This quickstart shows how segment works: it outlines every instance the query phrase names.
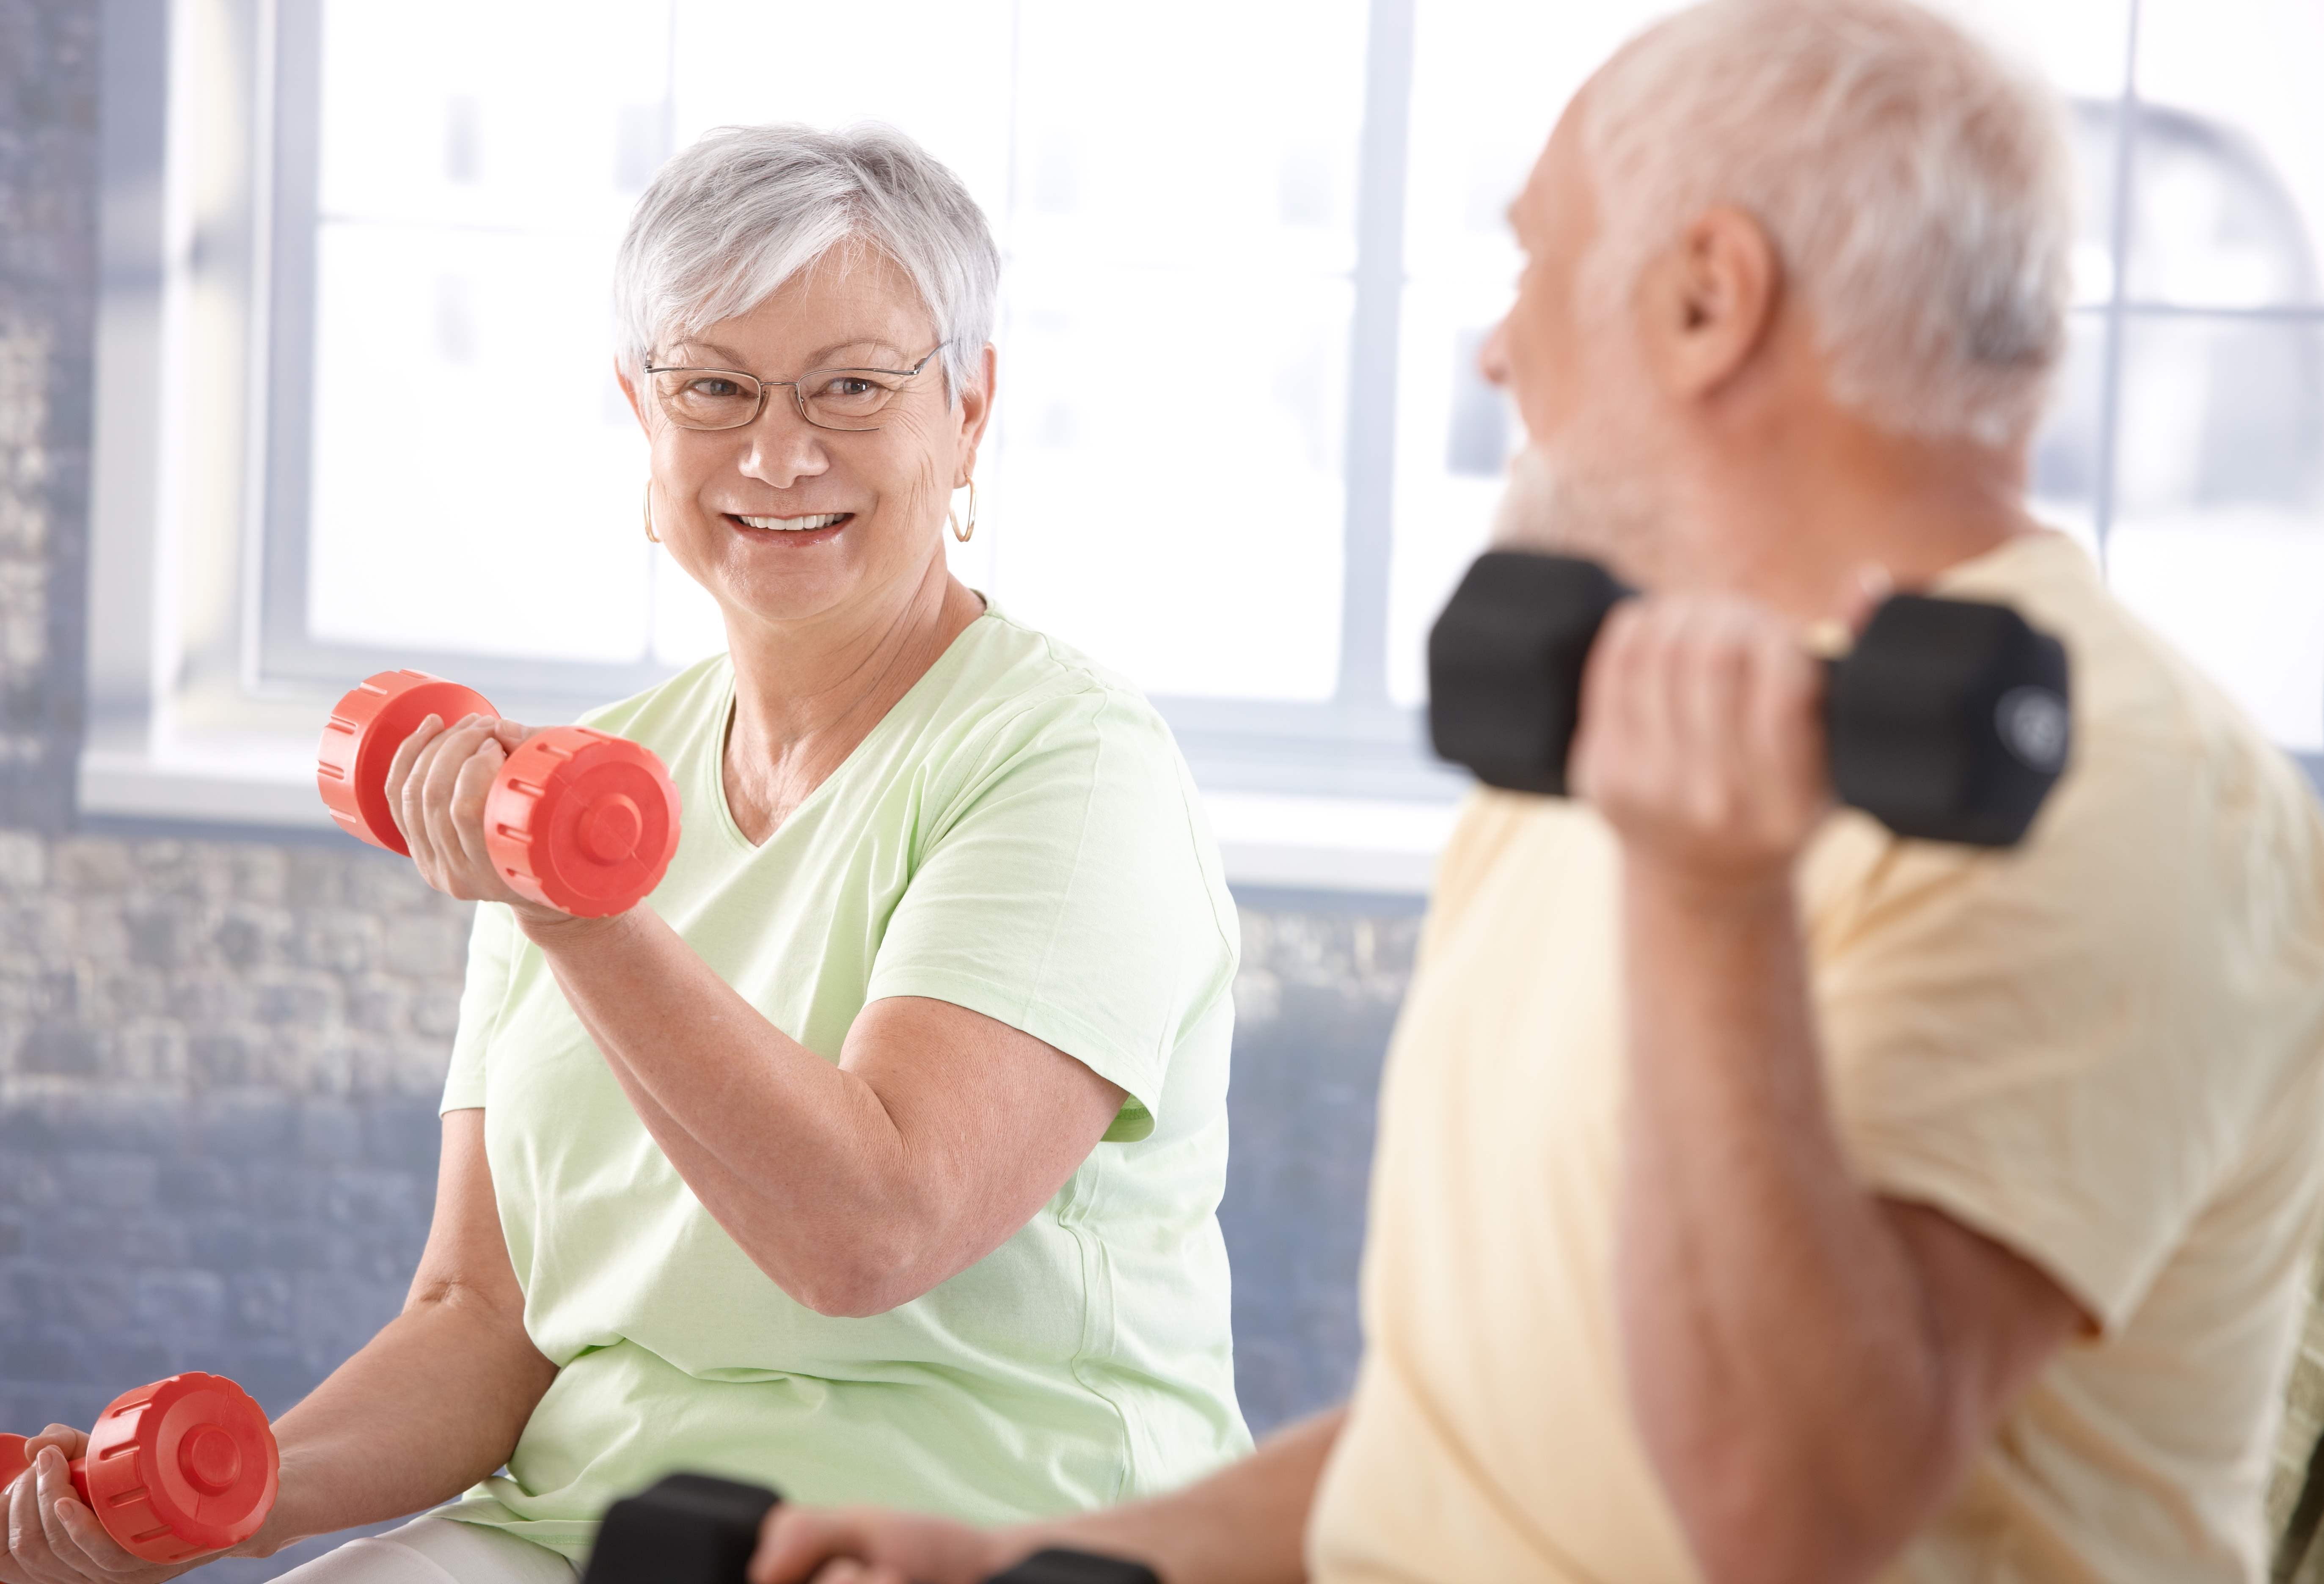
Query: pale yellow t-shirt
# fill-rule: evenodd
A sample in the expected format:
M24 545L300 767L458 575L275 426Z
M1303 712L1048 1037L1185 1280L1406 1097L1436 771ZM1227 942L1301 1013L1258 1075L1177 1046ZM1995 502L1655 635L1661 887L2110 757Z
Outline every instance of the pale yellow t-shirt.
M1817 1016L1839 1126L1861 1178L1885 1194L1932 1205L2025 1255L2080 1301L2102 1329L2057 1355L2008 1417L1957 1497L1896 1561L1894 1580L2258 1580L2264 1573L2262 1499L2324 1175L2324 819L2298 773L2218 693L2112 602L2080 548L2043 534L1956 568L1946 592L2009 602L2066 641L2073 664L2076 760L2023 849L2003 853L1894 839L1864 815L1837 815L1803 861L1801 880ZM1623 1058L1615 840L1584 806L1489 792L1474 801L1452 844L1386 1078L1363 1286L1368 1349L1347 1428L1325 1476L1308 1539L1319 1580L1649 1584L1699 1576L1628 1414L1611 1277Z

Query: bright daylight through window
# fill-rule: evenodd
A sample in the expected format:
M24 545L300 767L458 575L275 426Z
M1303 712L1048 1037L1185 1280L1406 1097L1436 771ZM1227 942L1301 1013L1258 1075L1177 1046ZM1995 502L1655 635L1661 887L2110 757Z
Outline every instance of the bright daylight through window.
M419 664L575 707L622 694L719 645L715 612L639 532L645 448L610 373L609 262L632 201L669 152L724 122L889 120L957 170L991 216L1004 253L999 419L982 469L982 527L957 569L1010 609L1127 674L1163 703L1206 788L1442 801L1458 788L1419 746L1425 626L1483 534L1517 427L1473 367L1478 343L1506 304L1517 262L1502 211L1580 76L1665 4L1519 5L1499 0L1203 0L1159 9L1047 0L902 0L875 7L645 0L324 0L319 8L256 5L241 34L275 152L252 219L256 330L252 431L203 465L251 470L237 509L254 528L233 663L247 695L339 686L377 665ZM2040 510L2100 554L2116 587L2315 768L2324 747L2324 105L2292 63L2324 59L2324 10L2309 0L1952 0L2071 96L2083 195L2073 355L2035 460Z

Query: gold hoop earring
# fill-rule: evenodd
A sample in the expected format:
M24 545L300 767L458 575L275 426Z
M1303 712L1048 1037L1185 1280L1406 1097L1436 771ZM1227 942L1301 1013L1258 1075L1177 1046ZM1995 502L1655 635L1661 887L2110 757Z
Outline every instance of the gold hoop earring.
M646 538L652 543L658 544L661 542L655 530L651 510L652 482L650 476L646 482L644 496L644 530Z
M977 523L977 494L976 488L973 477L965 482L970 496L968 520L964 529L948 505L947 520L954 536L958 542L968 543L972 538Z

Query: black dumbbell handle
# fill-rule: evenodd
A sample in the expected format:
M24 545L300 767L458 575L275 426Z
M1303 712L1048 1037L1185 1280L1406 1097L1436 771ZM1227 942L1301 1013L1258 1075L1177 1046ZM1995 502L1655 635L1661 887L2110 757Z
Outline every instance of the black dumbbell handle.
M1899 834L2006 846L2020 839L2062 768L2069 737L2065 650L2005 606L1900 594L1885 603L1849 655L1827 665L1825 714L1832 788L1840 801L1876 815ZM1634 593L1591 562L1498 550L1478 557L1432 631L1430 727L1436 752L1500 787L1562 797L1587 652L1611 606Z

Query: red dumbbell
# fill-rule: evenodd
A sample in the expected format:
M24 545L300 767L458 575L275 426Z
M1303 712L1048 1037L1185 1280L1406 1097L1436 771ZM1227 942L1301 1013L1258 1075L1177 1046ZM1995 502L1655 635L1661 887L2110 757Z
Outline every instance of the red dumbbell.
M677 845L680 822L677 790L658 757L639 744L584 726L562 726L538 731L509 755L488 793L484 814L487 850L504 878L521 895L573 915L600 917L626 910L659 883ZM450 724L469 714L497 715L490 703L470 689L420 671L401 670L374 675L342 698L321 734L317 785L336 822L361 840L401 854L410 851L388 809L384 780L396 750L429 714Z
M111 1403L90 1432L85 1456L69 1464L74 1490L119 1545L144 1561L171 1563L232 1548L258 1531L276 1499L281 1459L263 1410L230 1379L196 1372L178 1375L124 1395ZM31 1467L23 1436L0 1435L0 1491L5 1491Z

